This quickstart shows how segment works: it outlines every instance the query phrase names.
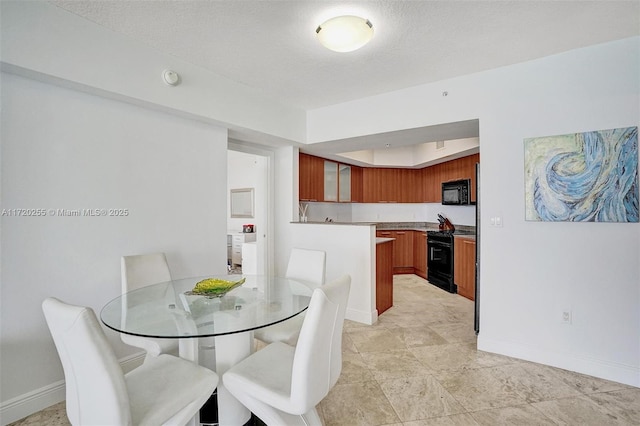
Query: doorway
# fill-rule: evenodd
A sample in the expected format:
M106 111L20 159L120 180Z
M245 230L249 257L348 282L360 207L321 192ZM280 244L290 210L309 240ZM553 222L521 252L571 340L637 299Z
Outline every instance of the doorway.
M250 268L256 275L272 275L274 268L273 243L272 232L274 226L273 221L273 170L274 152L267 149L246 145L240 142L229 140L227 155L227 236L242 236L243 230L247 230L247 225L251 225L254 232L250 239L248 233L246 239L255 245L255 255L250 261L256 263ZM252 189L252 214L247 214L240 217L231 214L231 196L232 190L236 193L238 189ZM232 262L232 267L240 271L242 266Z

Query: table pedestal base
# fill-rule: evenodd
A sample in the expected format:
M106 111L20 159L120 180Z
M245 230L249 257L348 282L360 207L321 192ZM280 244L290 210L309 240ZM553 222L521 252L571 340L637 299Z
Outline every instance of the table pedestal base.
M227 391L222 382L222 375L233 366L250 355L253 343L253 332L244 332L215 337L215 344L216 372L221 379L218 385L217 391L218 397L218 419L220 426L241 426L248 422L251 416L251 412Z

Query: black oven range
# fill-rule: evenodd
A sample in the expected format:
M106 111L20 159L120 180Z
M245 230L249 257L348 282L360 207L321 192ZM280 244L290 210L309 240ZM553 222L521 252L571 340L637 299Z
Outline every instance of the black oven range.
M457 293L457 287L453 280L454 262L454 234L450 231L427 231L427 279L430 283L451 293Z

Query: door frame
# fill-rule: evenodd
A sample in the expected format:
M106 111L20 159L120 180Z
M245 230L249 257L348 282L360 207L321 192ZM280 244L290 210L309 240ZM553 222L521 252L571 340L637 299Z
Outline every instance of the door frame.
M258 275L263 275L268 276L274 274L275 268L274 249L275 245L273 236L275 227L274 218L275 197L274 193L275 175L274 171L275 157L275 152L265 147L253 145L240 141L228 138L227 149L233 151L265 157L266 162L265 195L264 211L259 212L263 215L266 229L259 229L265 227L257 227L256 237L257 255L257 267Z

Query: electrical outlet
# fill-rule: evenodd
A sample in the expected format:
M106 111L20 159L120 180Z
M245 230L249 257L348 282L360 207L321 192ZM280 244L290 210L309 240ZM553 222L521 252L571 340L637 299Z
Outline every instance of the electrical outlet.
M561 319L563 324L571 324L572 322L572 312L570 309L566 309L562 311L562 317Z

